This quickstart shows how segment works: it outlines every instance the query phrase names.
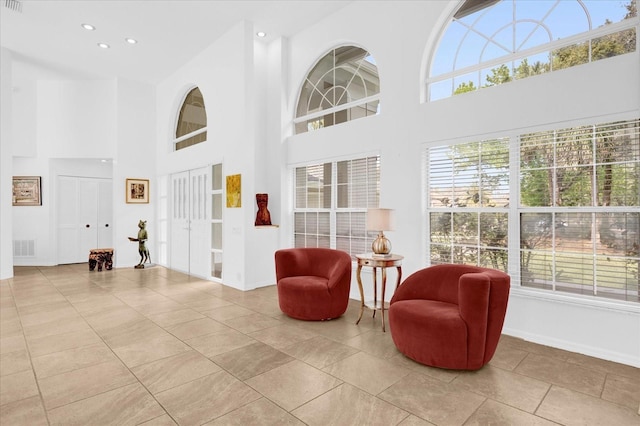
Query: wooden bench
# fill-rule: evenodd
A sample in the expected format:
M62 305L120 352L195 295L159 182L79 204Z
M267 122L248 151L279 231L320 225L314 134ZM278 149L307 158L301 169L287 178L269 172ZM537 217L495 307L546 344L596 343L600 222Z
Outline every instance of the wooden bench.
M89 270L93 272L97 265L98 271L102 271L103 267L107 270L111 270L113 266L113 256L114 248L96 248L90 250L89 259Z

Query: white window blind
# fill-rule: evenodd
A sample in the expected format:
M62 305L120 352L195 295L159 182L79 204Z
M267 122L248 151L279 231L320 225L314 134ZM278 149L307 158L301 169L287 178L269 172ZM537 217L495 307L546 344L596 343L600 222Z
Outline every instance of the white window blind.
M451 263L470 264L494 268L507 271L509 180L509 140L505 138L448 146L435 147L428 150L428 157L429 255L430 264Z
M640 259L640 119L520 135L520 252L521 285L632 301L638 301L638 269Z
M512 285L628 301L639 302L640 230L640 119L522 134L516 137L435 147L427 150L428 255L430 263L462 263L491 267L507 271L512 276ZM509 172L509 157L516 171ZM510 253L513 259L510 263L507 258Z
M367 208L379 207L380 160L378 156L298 167L295 173L294 247L319 247L336 248L347 252L352 255L366 252L374 237L374 233L367 232L365 226Z

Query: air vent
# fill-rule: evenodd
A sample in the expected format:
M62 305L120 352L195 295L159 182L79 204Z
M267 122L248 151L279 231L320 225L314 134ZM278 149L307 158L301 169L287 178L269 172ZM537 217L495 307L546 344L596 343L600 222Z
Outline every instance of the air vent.
M4 3L5 7L13 11L20 13L22 12L22 4L20 1L16 0L5 0Z
M13 240L13 256L21 258L28 257L35 257L35 240Z

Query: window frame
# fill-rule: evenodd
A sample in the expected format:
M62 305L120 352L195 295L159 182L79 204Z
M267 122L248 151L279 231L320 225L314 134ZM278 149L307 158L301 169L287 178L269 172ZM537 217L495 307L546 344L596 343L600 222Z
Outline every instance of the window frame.
M208 117L206 113L206 105L204 102L204 95L198 85L193 85L186 90L179 104L176 113L175 123L172 130L172 148L174 152L176 152L207 141L206 135L208 127ZM179 137L177 137L178 127L180 123L181 112L185 106L185 103L190 94L197 89L203 97L203 108L205 116L205 120L207 124L203 127ZM205 134L204 140L178 148L178 145L182 142L203 134Z
M311 81L310 76L316 68L326 58L331 55L333 67L329 70L335 73L335 70L341 67L335 63L335 52L340 49L345 48L350 48L361 49L366 53L365 57L373 57L369 50L354 44L341 44L343 45L334 46L316 60L306 73L298 91L297 98L293 121L294 134L299 134L306 133L324 128L379 114L380 108L380 77L377 65L374 58L372 63L378 80L378 89L377 93L336 105L323 109L309 113L307 108L305 115L300 115L301 102L304 98L303 95L305 89L309 83L316 89L318 81ZM327 125L323 124L317 127L311 126L311 121L318 121L322 118L329 115L333 115L343 111L349 113L347 119L343 122L337 122ZM374 114L367 114L363 117L359 117L351 118L350 111L354 108L363 107L368 111L368 104L377 102L376 111ZM349 83L359 76L359 68L352 73ZM306 122L308 124L304 130L299 130L299 125ZM348 85L345 89L348 94ZM305 100L309 101L311 96ZM331 86L334 87L342 87L340 86Z
M550 54L556 50L585 43L589 46L587 64L597 60L591 57L592 53L591 48L594 41L602 37L633 29L636 34L636 42L635 51L639 50L637 38L640 31L640 16L627 19L593 28L588 8L580 0L575 0L583 8L590 27L589 30L522 50L518 50L483 62L479 57L478 63L464 67L456 69L446 72L433 75L433 68L436 61L440 46L451 24L456 20L455 15L460 7L454 8L448 21L442 28L434 48L426 65L425 98L427 102L431 102L455 96L457 78L467 81L469 75L477 75L478 86L472 92L486 87L482 85L483 72L504 65L509 66L511 81L517 80L514 71L519 61L542 54ZM433 99L433 85L451 81L451 94ZM554 71L553 66L553 61L549 59L550 72ZM466 2L462 1L461 6Z
M291 165L290 170L292 193L292 210L291 215L292 219L291 240L292 247L325 247L320 245L312 246L297 244L296 235L322 235L320 234L296 233L296 214L305 213L324 213L329 215L329 248L343 250L338 245L338 239L346 236L338 234L338 215L344 213L350 213L363 214L361 226L365 226L367 209L380 207L380 197L381 157L379 153L362 153L362 155L308 162L301 164ZM340 183L338 179L338 164L342 162L361 161L367 162L373 159L377 162L376 200L375 205L368 204L364 207L339 207L338 195ZM331 172L331 181L330 185L331 193L328 207L301 207L297 207L298 188L304 187L297 185L297 172L298 168L323 167L330 164ZM374 231L365 230L365 234L363 240L364 250L347 251L355 261L355 255L370 251L369 247L378 234ZM354 237L352 232L347 237L350 243ZM367 182L369 176L367 171ZM307 196L305 192L305 201Z
M478 253L476 266L495 267L487 265L481 265L480 250L503 250L507 256L507 261L502 269L505 273L510 269L509 260L511 259L509 242L512 238L509 232L512 213L510 206L512 203L507 202L508 206L493 206L487 205L481 200L474 206L461 205L455 206L436 206L432 205L431 176L430 177L431 159L430 151L449 147L476 144L480 146L493 142L498 142L502 139L506 139L507 155L508 182L511 182L511 169L510 142L505 136L493 138L482 138L482 140L460 140L450 143L430 145L423 150L423 165L425 172L424 204L426 208L426 260L427 264L432 265L432 235L431 218L433 213L452 213L452 231L454 217L458 214L476 214L478 219L476 236L477 240L475 244L465 243L456 243L453 234L449 245L451 258L449 262L453 260L454 251L456 247L461 249L475 247ZM506 237L507 243L506 247L494 246L483 246L481 242L481 216L490 214L505 214L508 220ZM451 198L454 198L455 180L452 176ZM484 187L478 185L478 194L483 193ZM485 151L479 150L479 159ZM480 175L478 182L481 183L482 179ZM511 198L510 185L508 193ZM437 244L441 246L445 244Z
M430 204L429 149L489 139L509 138L509 168L510 193L508 228L508 272L511 276L512 291L553 300L563 300L598 306L614 306L635 311L640 309L640 288L635 299L633 292L624 299L615 297L598 295L596 281L590 287L593 291L587 294L557 290L555 284L551 290L524 285L521 281L521 254L524 250L521 245L521 228L520 214L525 213L555 212L564 213L580 213L596 215L600 212L613 213L629 212L633 214L640 214L640 206L633 205L621 206L600 206L595 203L586 206L544 207L520 206L520 175L521 171L520 154L520 135L538 132L549 132L589 126L602 127L616 122L639 123L638 115L629 113L614 117L604 117L574 122L568 122L530 128L515 129L486 137L443 140L423 145L423 193L425 234L423 239L426 264L431 265L431 234L430 217L433 210ZM628 255L624 258L635 260L635 256L629 257ZM636 137L640 133L636 130Z

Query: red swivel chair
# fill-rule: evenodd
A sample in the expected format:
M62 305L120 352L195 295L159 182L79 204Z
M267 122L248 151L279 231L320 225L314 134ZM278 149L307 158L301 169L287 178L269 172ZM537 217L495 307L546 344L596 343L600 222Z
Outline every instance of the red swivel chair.
M281 311L293 318L305 320L325 320L339 317L346 311L349 299L352 265L351 255L343 251L325 248L292 248L278 250L275 254L275 264L279 304Z
M443 264L425 268L411 275L399 286L391 300L388 315L392 338L398 350L408 357L422 364L450 369L477 370L489 362L494 355L501 333L506 312L510 286L510 276L498 270L457 264Z

